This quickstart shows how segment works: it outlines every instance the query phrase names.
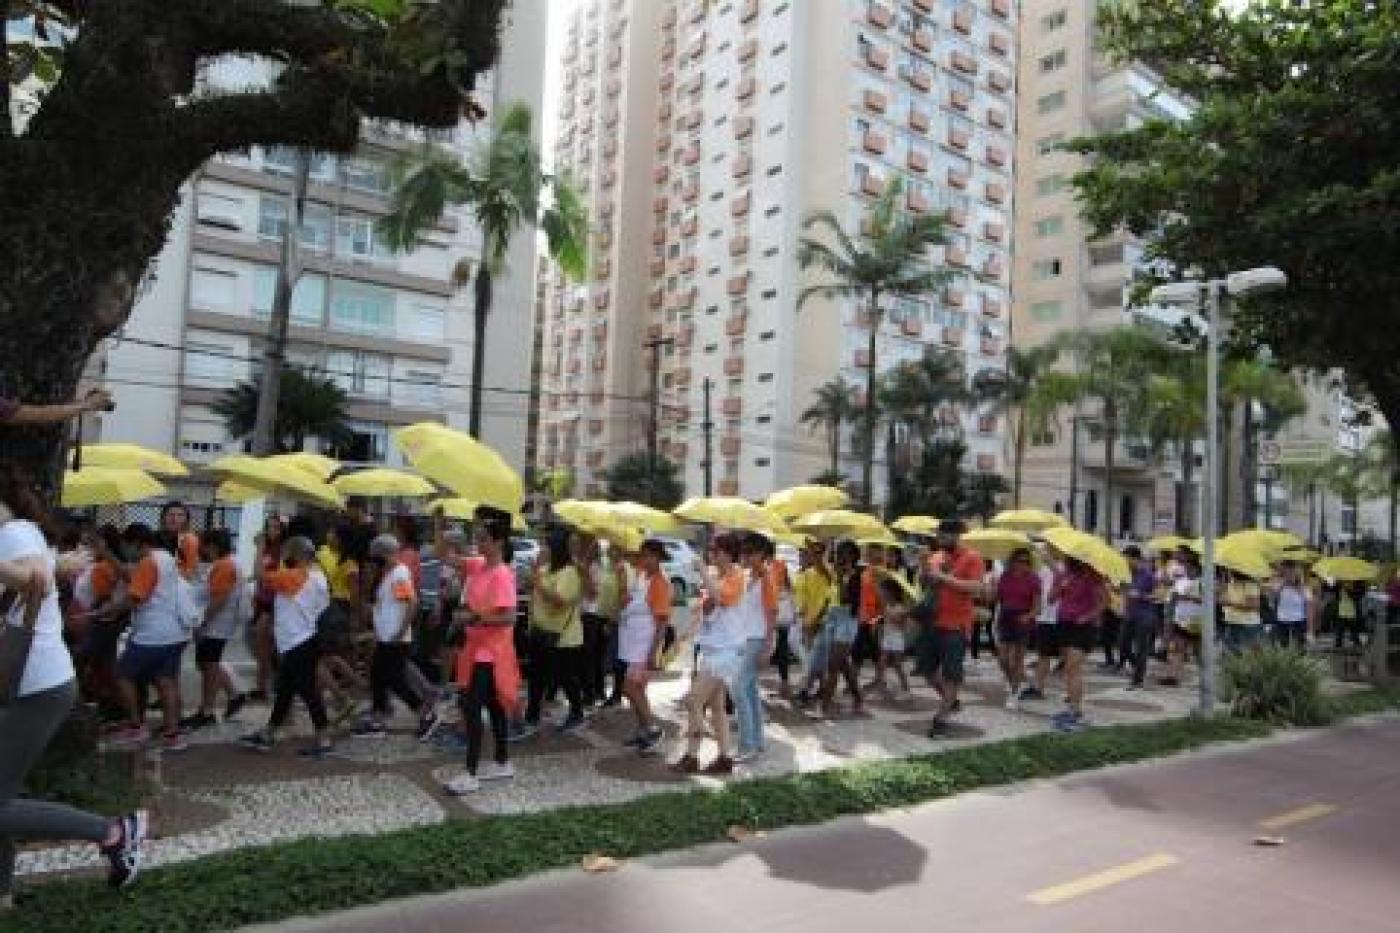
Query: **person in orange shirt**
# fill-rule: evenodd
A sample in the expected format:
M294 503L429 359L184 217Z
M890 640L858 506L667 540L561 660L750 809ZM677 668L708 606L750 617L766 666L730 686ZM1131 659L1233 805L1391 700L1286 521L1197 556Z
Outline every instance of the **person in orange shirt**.
M190 531L191 521L188 509L184 504L176 500L171 500L163 506L160 515L161 530L174 538L177 547L176 554L177 563L180 573L188 580L193 580L199 566L201 554L201 542L199 536Z
M636 559L636 572L632 577L619 618L618 659L627 666L622 690L637 718L638 732L627 744L643 754L650 754L659 747L663 732L652 711L647 696L647 687L652 671L659 668L658 658L671 613L672 593L670 584L661 568L665 555L664 545L654 539L643 542Z
M934 718L929 733L930 738L938 738L947 734L949 717L958 707L958 692L964 676L963 662L969 636L975 621L975 599L984 593L985 564L978 553L960 543L965 527L961 521L945 520L939 525L937 549L928 579L938 586L938 603L934 622L932 663L935 688L940 696L940 707Z
M208 599L196 642L196 663L201 673L202 691L200 708L181 722L182 728L191 731L217 724L213 711L220 689L227 695L224 719L233 719L246 703L246 697L236 684L232 671L221 659L227 642L235 636L247 606L238 568L232 555L232 544L228 530L211 528L203 533L201 543L202 554L210 564L206 583Z
M123 546L120 533L114 526L105 525L98 529L85 533L85 539L94 559L86 577L89 601L87 607L91 621L87 639L84 684L88 696L102 705L104 714L122 708L116 673L116 663L121 632L126 624L126 611L122 609L129 572L121 557Z
M860 591L857 617L859 624L856 641L852 648L851 659L857 678L864 662L868 660L878 663L880 659L878 629L883 611L879 583L886 566L884 546L871 544L864 547L862 568L860 574Z

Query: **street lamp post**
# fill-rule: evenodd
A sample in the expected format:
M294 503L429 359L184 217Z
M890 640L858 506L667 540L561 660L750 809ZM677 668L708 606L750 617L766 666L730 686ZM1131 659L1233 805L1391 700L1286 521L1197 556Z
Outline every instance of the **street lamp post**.
M1223 279L1166 284L1153 289L1150 298L1156 304L1182 304L1194 301L1205 319L1207 339L1206 444L1202 541L1203 616L1201 626L1201 668L1199 690L1199 710L1202 715L1213 715L1215 706L1217 658L1216 631L1217 583L1216 579L1215 538L1218 533L1218 501L1220 489L1220 434L1219 415L1221 318L1226 301L1280 290L1287 285L1287 276L1272 266L1231 273Z

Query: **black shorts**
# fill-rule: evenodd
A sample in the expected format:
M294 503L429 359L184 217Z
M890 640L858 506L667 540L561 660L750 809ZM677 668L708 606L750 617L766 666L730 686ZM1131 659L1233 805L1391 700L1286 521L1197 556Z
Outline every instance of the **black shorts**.
M1100 635L1100 627L1093 624L1066 624L1062 623L1056 626L1059 630L1057 638L1059 644L1062 649L1072 649L1087 653L1092 651L1099 645Z
M851 651L851 657L856 663L873 662L878 661L880 657L880 649L877 626L872 624L859 624L857 632L857 636Z
M948 683L957 685L964 681L964 661L968 638L962 631L935 628L932 633L932 658L933 668L929 676L936 675Z
M1060 652L1059 625L1051 623L1036 623L1033 638L1033 645L1038 654L1045 657L1057 657Z
M216 664L221 662L227 640L220 638L211 638L201 637L196 641L195 659L197 664Z

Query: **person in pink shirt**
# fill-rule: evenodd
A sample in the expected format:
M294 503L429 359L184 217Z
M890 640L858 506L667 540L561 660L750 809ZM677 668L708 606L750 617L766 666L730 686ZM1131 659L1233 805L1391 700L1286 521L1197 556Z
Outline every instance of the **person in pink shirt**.
M1084 690L1083 667L1086 656L1098 643L1099 627L1108 602L1107 584L1090 566L1076 559L1068 558L1063 573L1056 583L1053 599L1058 605L1059 642L1063 655L1068 709L1054 717L1053 724L1061 731L1078 731L1086 726L1082 711Z
M1043 603L1042 583L1028 548L1018 548L1010 556L996 586L996 636L998 659L1008 685L1006 708L1010 710L1018 709L1020 693L1025 676L1026 650Z
M506 512L482 506L476 512L475 544L479 555L462 560L463 593L458 619L465 627L465 642L457 657L456 679L467 738L466 771L444 785L444 789L455 797L475 793L482 781L511 779L515 774L508 757L507 728L509 717L516 711L521 678L514 645L517 597L516 578L509 560L511 518ZM483 708L489 715L494 743L493 761L479 765L483 733L481 718Z

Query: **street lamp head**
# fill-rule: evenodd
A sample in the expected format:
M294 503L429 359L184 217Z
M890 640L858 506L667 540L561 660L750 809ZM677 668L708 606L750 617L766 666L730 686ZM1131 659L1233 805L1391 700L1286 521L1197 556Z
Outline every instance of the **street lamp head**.
M1182 305L1194 305L1199 301L1199 297L1206 283L1199 281L1184 281L1168 283L1154 287L1150 293L1150 304L1163 306Z
M1277 267L1261 267L1244 271L1232 273L1226 278L1226 290L1234 298L1244 298L1283 290L1287 285L1287 275Z

